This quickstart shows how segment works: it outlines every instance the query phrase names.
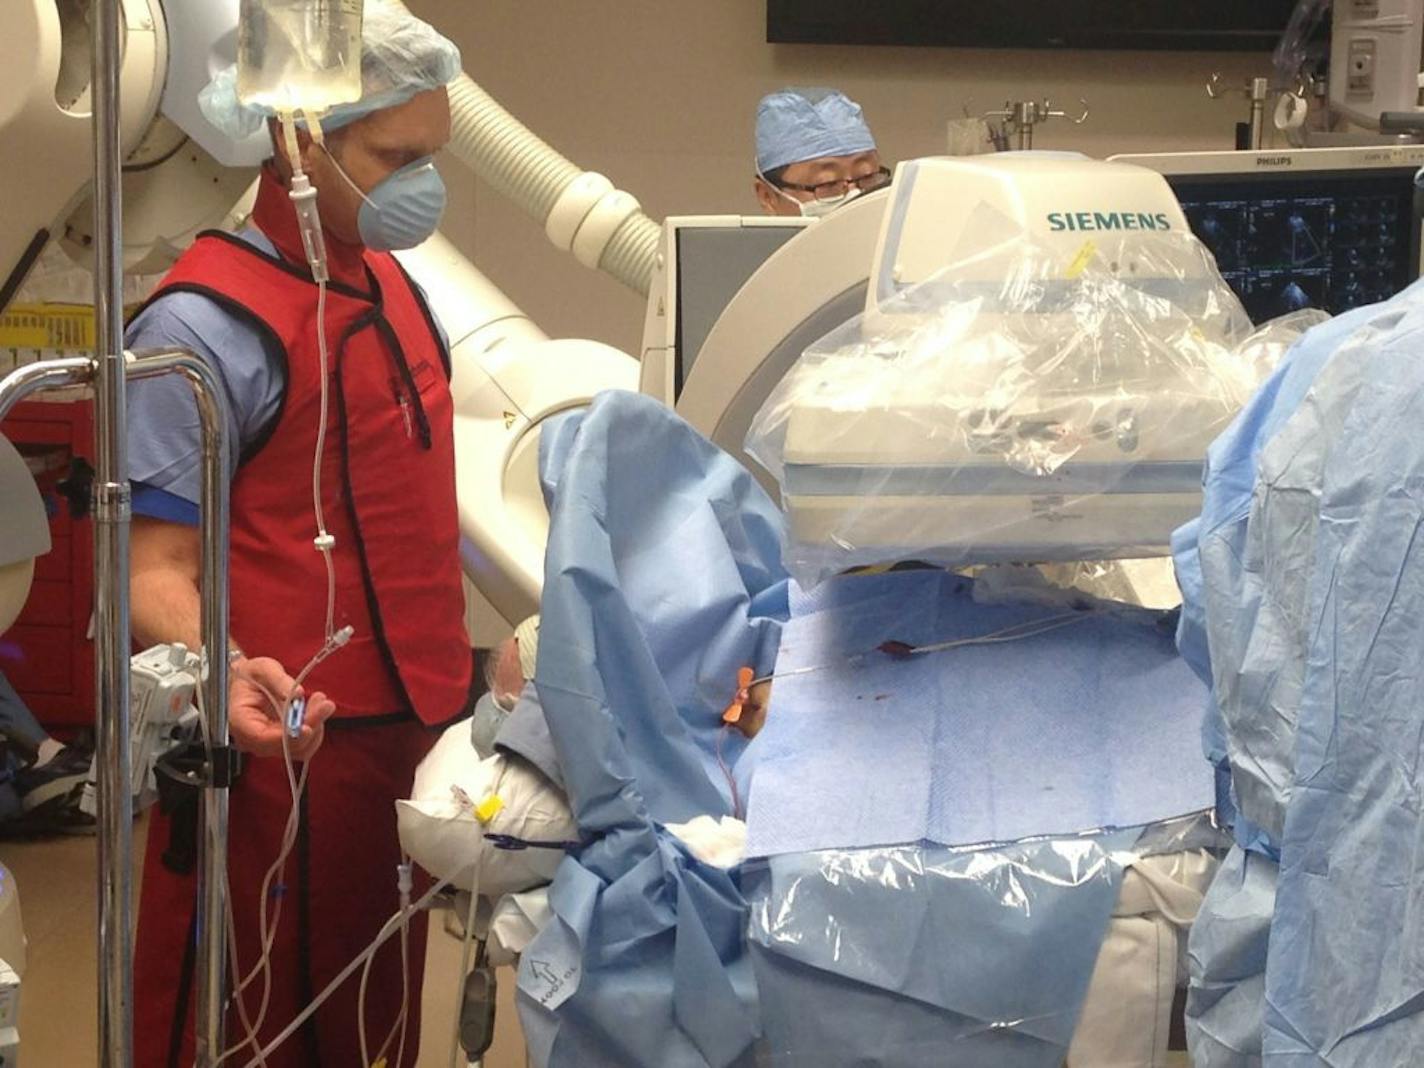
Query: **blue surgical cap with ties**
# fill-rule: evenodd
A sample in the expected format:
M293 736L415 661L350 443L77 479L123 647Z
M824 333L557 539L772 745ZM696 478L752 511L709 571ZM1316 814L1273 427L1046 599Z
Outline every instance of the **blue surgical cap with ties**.
M757 169L764 175L778 168L818 158L854 155L874 150L876 145L859 105L839 91L828 89L785 89L763 97L757 108L756 131Z

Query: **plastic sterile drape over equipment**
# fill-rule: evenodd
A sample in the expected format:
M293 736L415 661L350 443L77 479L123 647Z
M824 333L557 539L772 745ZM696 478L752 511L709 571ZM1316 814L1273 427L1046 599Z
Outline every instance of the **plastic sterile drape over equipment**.
M1171 530L1199 511L1201 456L1306 322L1285 319L1253 339L1251 324L1204 248L1188 233L1095 234L1070 262L1021 233L986 250L961 249L953 265L881 303L809 347L760 410L747 439L748 452L778 480L789 519L786 566L807 583L853 566L913 558L953 566L999 561L1080 560L1165 555ZM974 230L1003 234L1007 226L982 225Z
M1132 997L1149 1000L1141 1033L1152 1038L1155 998L1171 1005L1179 932L1193 915L1211 863L1199 849L1218 840L1207 822L1190 817L1167 824L971 848L907 843L790 852L725 870L697 859L667 828L700 816L726 817L745 804L756 821L758 749L773 727L750 743L721 721L743 667L763 675L775 669L793 607L778 556L783 519L750 475L665 408L645 398L613 392L552 427L541 444L541 467L552 515L535 692L526 694L496 743L545 766L532 731L512 729L541 709L582 842L560 865L549 893L554 916L521 956L518 1002L534 1063L582 1068L847 1064L919 1065L953 1044L962 1065L1060 1068L1077 1028L1109 1027ZM958 615L969 580L925 572L863 578L869 595L898 581ZM1123 995L1091 1003L1103 966L1098 955L1106 930L1118 934L1117 951L1148 963L1146 980L1134 971ZM800 617L856 619L858 606L797 593ZM857 755L844 747L806 760L839 767ZM768 720L796 718L794 686ZM1140 612L1122 625L1160 631L1160 618ZM1190 765L1195 738L1163 740ZM906 832L888 826L857 841L885 842ZM1189 809L1211 798L1206 769ZM1180 681L1200 704L1202 686L1190 677Z
M1214 679L1216 702L1205 736L1209 756L1228 772L1237 804L1236 846L1206 900L1191 941L1192 976L1188 1020L1195 1062L1213 1068L1269 1063L1344 1066L1413 1063L1424 1040L1424 975L1416 958L1419 818L1417 756L1421 701L1417 677L1419 592L1414 542L1420 518L1415 487L1421 468L1417 430L1424 385L1417 354L1424 327L1418 285L1388 303L1352 312L1309 333L1209 454L1203 516L1173 539L1186 603L1180 637L1183 653Z

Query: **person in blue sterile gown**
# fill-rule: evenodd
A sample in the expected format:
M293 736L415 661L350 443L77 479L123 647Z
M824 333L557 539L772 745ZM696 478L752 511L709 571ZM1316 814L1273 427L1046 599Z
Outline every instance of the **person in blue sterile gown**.
M1349 312L1307 334L1209 453L1202 516L1173 538L1185 603L1178 641L1183 654L1214 687L1203 741L1221 772L1222 812L1234 826L1236 844L1210 890L1190 940L1189 1039L1197 1068L1316 1065L1349 1068L1418 1063L1424 1043L1424 982L1419 962L1419 889L1421 696L1417 663L1424 604L1418 570L1420 457L1418 428L1424 390L1418 355L1424 332L1424 289L1418 283L1390 301Z

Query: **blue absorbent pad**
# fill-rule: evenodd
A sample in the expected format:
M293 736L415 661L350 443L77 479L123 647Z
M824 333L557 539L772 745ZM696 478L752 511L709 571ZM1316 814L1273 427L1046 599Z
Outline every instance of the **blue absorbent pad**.
M1200 726L1208 690L1175 650L1170 616L1096 602L1067 624L1037 636L898 659L870 651L888 640L920 645L977 637L1065 616L1064 610L1035 605L974 603L972 580L942 571L922 570L842 577L792 599L792 617L783 633L767 723L758 740L759 757L749 805L749 856L915 843L966 845L1140 825L1208 809L1214 801L1213 774L1200 754Z

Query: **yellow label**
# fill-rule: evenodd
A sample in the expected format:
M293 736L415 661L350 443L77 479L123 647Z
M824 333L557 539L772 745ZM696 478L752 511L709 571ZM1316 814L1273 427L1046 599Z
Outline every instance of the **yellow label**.
M1065 277L1070 280L1078 278L1086 269L1097 252L1095 242L1087 241L1082 246L1065 272Z
M49 304L13 304L0 314L0 348L13 348L70 351L93 350L95 333L93 310L89 306Z

